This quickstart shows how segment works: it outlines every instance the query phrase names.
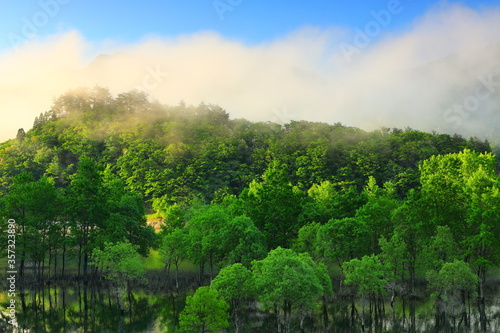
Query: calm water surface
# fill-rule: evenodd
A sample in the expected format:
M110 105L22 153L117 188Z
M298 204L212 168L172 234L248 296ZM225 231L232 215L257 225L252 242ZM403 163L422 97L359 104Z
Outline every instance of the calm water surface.
M191 293L196 287L187 283L184 287L185 291L177 293L169 292L168 282L158 281L147 287L135 287L125 300L126 312L121 316L114 289L105 285L100 287L85 287L80 283L67 283L64 287L60 285L56 287L45 284L17 291L16 312L19 327L13 328L5 322L5 318L0 320L0 332L24 332L28 333L43 332L129 332L142 333L177 332L178 316L184 307L185 293ZM365 332L381 333L386 332L413 332L417 333L432 332L481 332L496 333L500 332L500 288L493 283L488 290L489 294L486 301L485 314L487 319L486 330L482 329L478 310L473 297L467 305L468 329L463 322L459 323L460 315L455 320L455 327L461 326L455 330L450 326L442 326L436 329L436 309L434 300L420 298L411 302L397 297L393 312L389 304L389 295L381 307L382 313L375 318L365 320ZM324 318L320 306L313 316L308 316L304 322L304 332L363 332L358 319L353 323L350 318L352 300L337 295L328 309L329 317L327 328L324 324ZM243 314L245 327L241 332L277 332L276 318L273 314L260 311L251 308ZM3 291L0 295L0 305L4 310L8 303L7 293ZM292 324L292 332L302 332L299 326L299 321L297 317ZM361 314L362 304L361 300L356 300L356 310ZM447 322L452 325L453 317L447 316ZM365 301L365 310L370 307Z

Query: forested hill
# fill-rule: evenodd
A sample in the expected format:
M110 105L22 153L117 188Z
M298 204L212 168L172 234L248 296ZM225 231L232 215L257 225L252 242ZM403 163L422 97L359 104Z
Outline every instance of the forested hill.
M253 180L261 177L273 160L288 165L288 177L293 185L304 191L325 180L342 185L354 184L361 189L372 175L379 185L391 180L401 197L419 184L418 163L434 155L458 152L466 148L481 152L490 152L489 142L474 138L466 139L458 135L432 134L417 131L385 128L371 132L339 124L298 121L283 125L267 122L254 123L243 119L231 119L226 111L215 105L202 104L196 107L183 105L169 106L150 101L145 93L132 91L113 97L106 88L96 88L70 91L55 99L52 108L35 119L33 128L27 132L19 130L17 137L0 145L0 191L5 194L16 175L30 171L36 179L44 176L54 180L57 187L66 187L76 171L80 158L85 155L109 169L121 178L129 189L143 195L148 203L158 197L167 202L184 202L199 196L206 202L227 194L239 194Z

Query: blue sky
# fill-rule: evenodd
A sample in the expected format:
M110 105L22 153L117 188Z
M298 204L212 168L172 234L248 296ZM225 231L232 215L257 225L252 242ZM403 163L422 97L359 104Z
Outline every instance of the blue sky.
M375 0L343 1L321 0L310 1L284 0L185 0L139 1L53 0L27 1L11 0L4 0L0 23L0 51L10 47L18 40L11 36L26 37L26 32L31 33L30 22L38 37L74 30L79 31L87 41L96 42L111 40L117 43L126 43L135 42L152 35L168 38L203 31L216 31L226 38L235 39L248 44L255 44L279 38L303 26L313 26L322 28L339 27L350 29L357 27L361 28L372 19L371 13L386 9L392 1L399 4L403 11L393 17L386 31L396 31L408 28L416 18L420 17L432 7L441 2L430 0ZM466 6L474 9L499 3L498 0L483 0L479 1L460 1Z
M339 122L369 130L383 126L452 132L462 131L480 136L488 130L483 125L495 124L489 119L497 113L496 90L476 103L475 96L457 96L456 91L466 91L463 87L477 87L476 91L485 92L482 82L500 80L500 60L485 51L488 47L500 47L500 0L457 1L405 0L316 1L276 0L164 0L160 1L100 0L2 0L3 10L0 14L0 142L15 136L19 128L30 129L36 116L50 109L53 99L71 89L98 85L109 89L114 95L134 89L144 90L154 99L173 106L182 100L188 104L211 103L220 105L234 118L283 123L301 119L333 123ZM431 63L423 75L408 75ZM478 111L462 110L460 104L477 107ZM442 61L450 55L458 55L457 62Z

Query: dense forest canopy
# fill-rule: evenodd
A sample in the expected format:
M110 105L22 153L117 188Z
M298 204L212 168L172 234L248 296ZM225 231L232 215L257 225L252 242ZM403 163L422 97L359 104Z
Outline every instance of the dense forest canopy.
M227 311L231 311L232 325L237 327L247 299L258 300L266 310L274 311L288 333L293 318L300 318L300 323L321 304L326 323L333 295L331 279L327 267L337 266L352 295L370 303L369 314L380 315L380 301L388 292L392 293L392 307L396 294L410 300L418 278L424 276L440 307L446 309L444 317L435 317L438 324L449 315L470 322L470 313L460 312L452 304L465 304L466 296L476 292L482 327L486 327L485 303L487 271L500 264L500 178L497 172L498 162L487 141L453 135L385 128L370 132L340 124L294 121L288 124L256 123L241 119L231 119L224 109L211 104L167 106L149 100L146 94L135 90L113 97L106 88L96 87L71 91L55 99L51 109L37 117L30 131L19 130L18 136L0 145L0 213L3 219L15 219L17 223L17 246L21 277L28 261L36 280L43 280L45 276L65 276L67 257L78 262L76 276L87 281L100 273L117 283L118 294L129 285L116 277L143 280L144 270L129 271L130 262L141 262L138 256L113 260L106 252L148 254L151 248L158 250L168 270L175 265L175 287L179 289L178 271L180 262L187 260L199 267L201 285L207 275L215 279L213 286L200 288L187 302L186 310L181 316L181 326L193 324L194 316L202 316L198 307L210 301L219 308L220 318L197 317L203 327L206 320L220 328L228 326ZM146 222L146 213L162 220L162 230L156 233ZM360 315L355 313L353 300L351 319L360 318L364 326L365 307ZM235 280L245 287L235 292Z
M380 184L391 181L402 198L412 188L418 187L418 163L432 155L458 152L466 148L481 152L491 152L488 142L473 138L467 140L458 135L424 133L408 128L404 130L384 128L371 132L339 124L330 124L304 121L293 121L282 126L271 122L255 123L242 119L230 119L229 114L219 106L202 103L198 106L168 106L150 101L145 93L134 90L113 97L106 88L95 87L70 91L55 99L52 108L35 119L33 128L26 133L21 128L16 138L3 143L0 149L0 191L4 194L15 176L24 172L31 172L37 180L42 176L53 179L58 187L66 187L75 172L80 158L86 156L107 167L124 181L128 189L141 194L149 201L158 197L171 203L188 201L197 196L207 202L223 194L238 194L253 180L261 176L272 160L287 164L287 173L292 184L303 190L327 180L337 184L354 184L360 190L371 175Z

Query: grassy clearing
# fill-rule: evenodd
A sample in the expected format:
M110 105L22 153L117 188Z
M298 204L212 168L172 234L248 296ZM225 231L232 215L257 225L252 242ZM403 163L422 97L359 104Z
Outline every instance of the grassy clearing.
M151 250L148 257L144 258L144 264L146 269L149 270L162 269L165 267L165 263L161 257L161 254L156 250ZM185 272L189 272L198 271L199 267L195 264L190 261L182 261L179 265L179 271ZM172 264L171 270L175 268Z

